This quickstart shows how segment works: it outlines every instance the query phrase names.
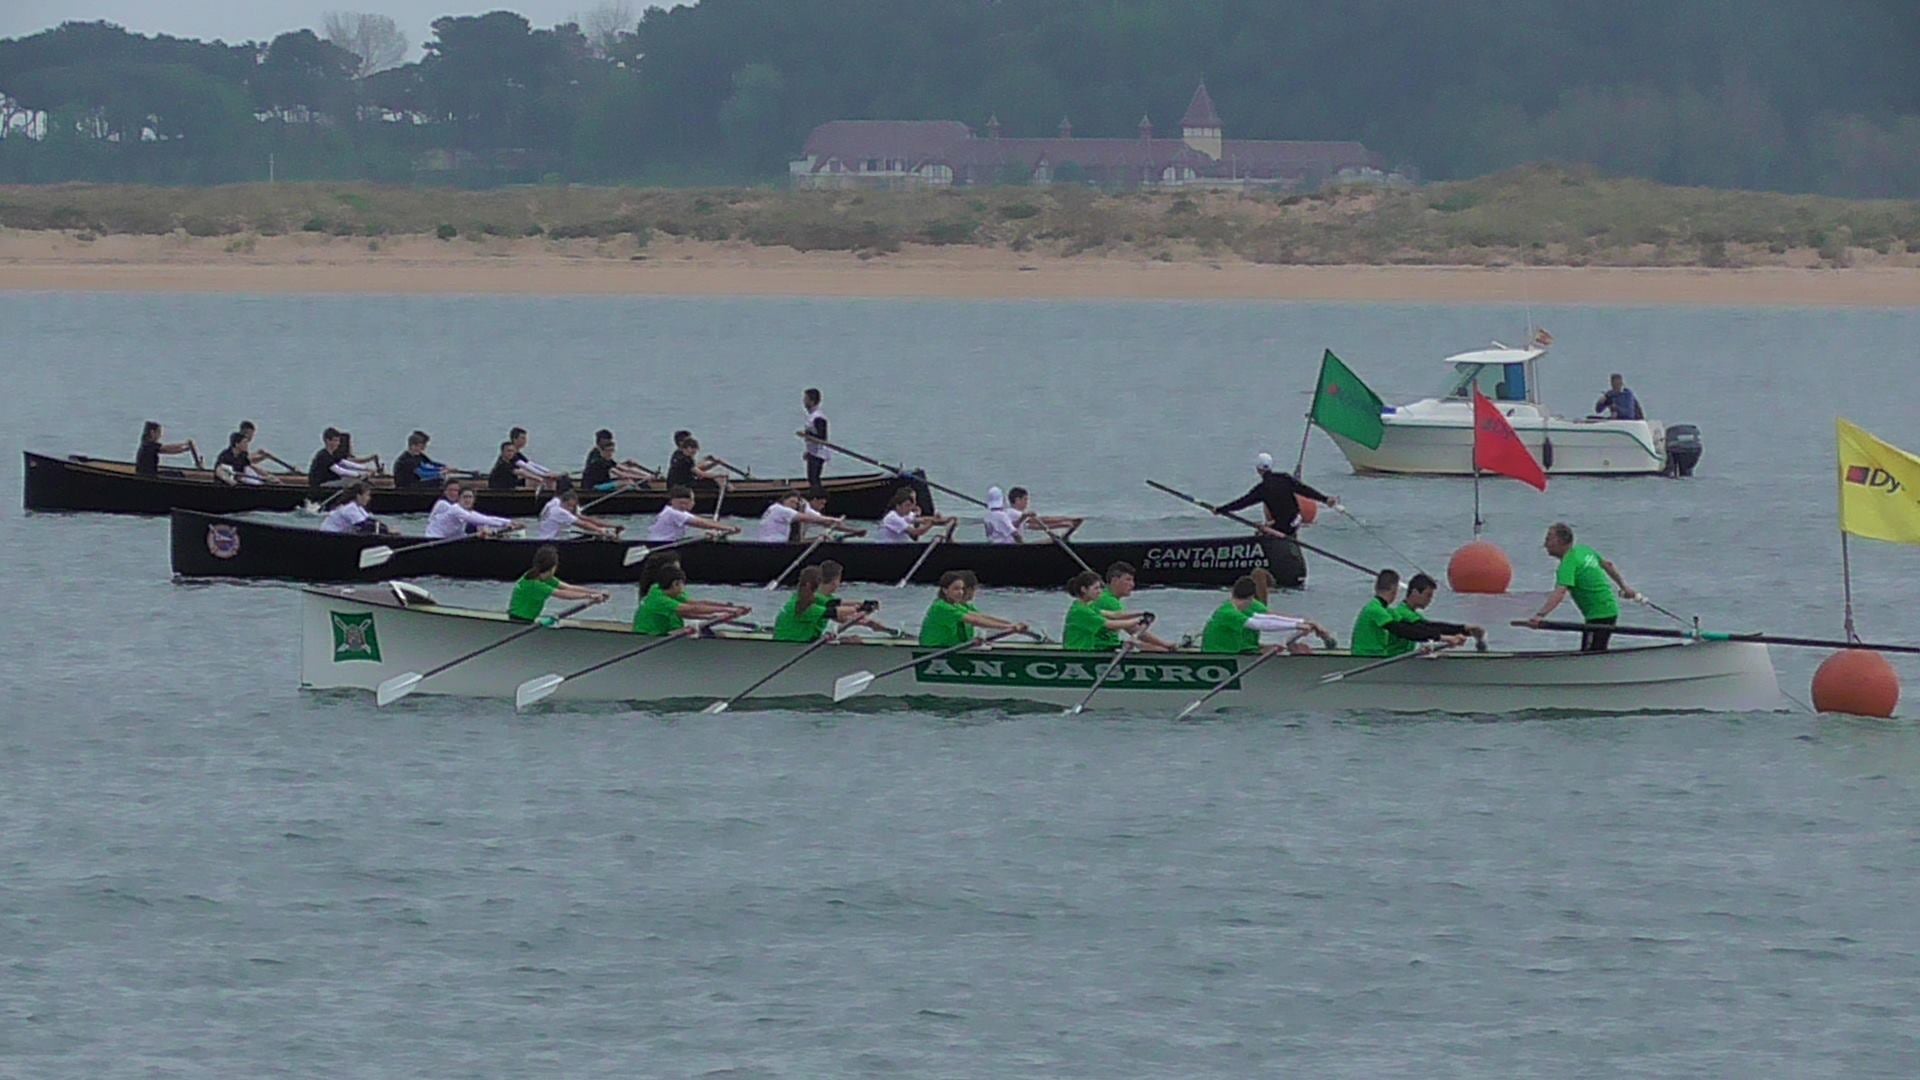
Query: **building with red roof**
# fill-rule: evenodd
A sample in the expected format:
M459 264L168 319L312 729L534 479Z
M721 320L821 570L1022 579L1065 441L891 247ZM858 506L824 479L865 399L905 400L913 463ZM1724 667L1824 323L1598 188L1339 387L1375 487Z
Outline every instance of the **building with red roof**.
M1080 182L1121 187L1180 186L1312 188L1333 180L1386 178L1385 161L1359 143L1230 139L1205 83L1199 84L1181 121L1179 138L1156 138L1149 118L1143 115L1135 138L1076 138L1066 117L1052 138L1002 138L998 117L989 117L983 137L958 121L833 121L816 127L807 138L800 157L789 165L795 188L909 188L983 185L1006 182L1043 184Z

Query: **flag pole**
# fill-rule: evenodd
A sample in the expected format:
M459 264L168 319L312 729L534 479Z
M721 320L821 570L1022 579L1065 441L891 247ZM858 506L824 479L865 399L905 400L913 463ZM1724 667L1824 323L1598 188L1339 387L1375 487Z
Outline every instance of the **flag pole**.
M1302 441L1294 475L1296 480L1302 479L1303 474L1304 458L1307 451L1312 427L1312 411L1306 415L1306 422L1304 426Z
M1847 532L1842 528L1841 537L1843 576L1844 619L1843 626L1846 640L1856 643L1860 640L1856 632L1851 588L1849 547Z
M1481 515L1480 490L1480 481L1481 471L1476 463L1473 472L1474 513L1473 518L1473 535L1476 540L1480 538L1483 528L1483 523Z

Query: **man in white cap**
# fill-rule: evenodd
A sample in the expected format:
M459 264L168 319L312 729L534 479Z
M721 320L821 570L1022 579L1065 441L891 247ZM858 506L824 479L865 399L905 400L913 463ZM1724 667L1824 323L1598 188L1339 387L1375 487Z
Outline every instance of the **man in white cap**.
M1295 535L1300 523L1299 496L1333 506L1339 505L1337 500L1287 473L1275 471L1271 455L1262 451L1256 458L1256 469L1260 478L1249 491L1239 498L1215 508L1213 512L1217 515L1248 508L1258 504L1264 504L1268 524L1264 531L1276 536L1289 538Z

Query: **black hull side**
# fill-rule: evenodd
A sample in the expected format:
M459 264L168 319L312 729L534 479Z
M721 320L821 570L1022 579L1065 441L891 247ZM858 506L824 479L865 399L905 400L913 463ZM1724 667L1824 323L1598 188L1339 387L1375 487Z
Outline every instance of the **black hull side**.
M160 515L175 509L221 514L295 510L307 501L324 502L338 493L336 488L309 488L303 484L232 485L219 481L210 470L164 468L158 477L136 476L127 463L78 457L66 459L28 452L24 454L23 504L27 510ZM879 520L901 481L881 473L826 478L831 513L861 520ZM805 487L804 478L730 482L722 510L729 516L756 516L796 486ZM370 510L378 515L425 514L439 496L436 488L399 489L383 484L376 486ZM666 502L665 484L653 483L637 490L612 496L592 507L594 516L656 514ZM514 518L534 518L546 497L529 490L497 492L476 488L476 507L483 512ZM707 483L697 490L696 513L712 513L718 498L718 487ZM602 498L598 493L586 492L583 503Z
M512 581L526 571L540 540L472 540L409 553L405 547L425 542L423 538L344 535L253 520L175 511L169 532L173 573L186 578L267 578L311 582L352 582L435 576L476 580ZM1257 566L1269 568L1282 588L1304 584L1305 565L1292 542L1247 537L1077 542L1074 547L1097 571L1118 560L1135 564L1140 586L1225 587ZM1061 588L1080 568L1060 549L1044 542L1015 545L956 543L936 546L912 577L915 583L933 583L948 569L971 569L990 587ZM794 561L806 546L731 540L697 543L674 549L692 581L710 584L766 584ZM893 584L906 574L926 548L922 545L851 541L820 544L806 560L810 565L831 559L842 563L848 580ZM625 552L639 541L576 540L561 543L561 576L573 582L616 583L638 581L644 565L622 566ZM396 548L389 563L365 571L358 567L359 551L378 544Z

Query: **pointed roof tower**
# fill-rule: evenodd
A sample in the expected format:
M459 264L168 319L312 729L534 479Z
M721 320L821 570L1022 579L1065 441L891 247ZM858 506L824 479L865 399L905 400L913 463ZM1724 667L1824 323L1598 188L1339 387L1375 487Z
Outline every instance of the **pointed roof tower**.
M1223 126L1212 99L1203 81L1198 86L1180 123L1183 128L1204 128L1217 129Z

